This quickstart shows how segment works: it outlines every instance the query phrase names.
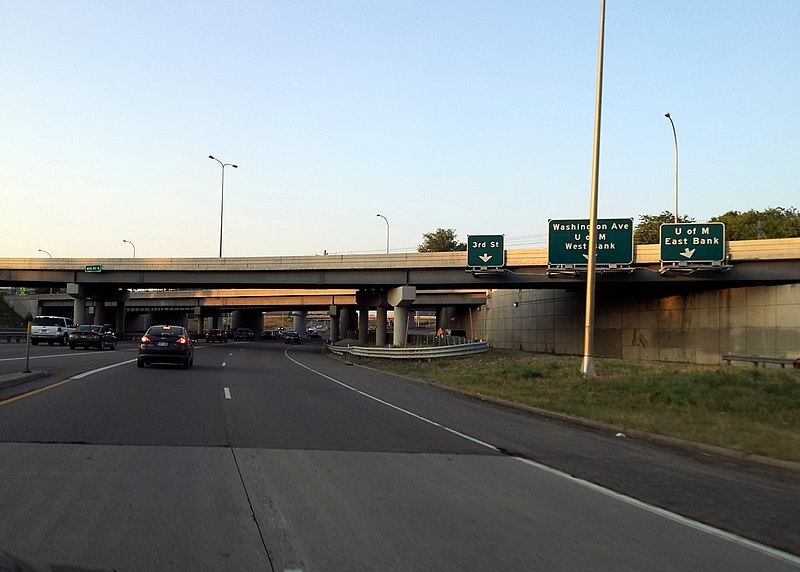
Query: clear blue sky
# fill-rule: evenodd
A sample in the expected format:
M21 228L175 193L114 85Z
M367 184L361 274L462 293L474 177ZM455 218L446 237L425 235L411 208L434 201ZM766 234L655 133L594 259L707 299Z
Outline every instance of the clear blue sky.
M392 252L414 251L425 233L440 227L457 229L458 235L503 233L508 248L544 248L548 218L588 218L600 0L543 1L400 0L168 1L76 1L0 0L0 191L2 195L1 257L42 256L41 248L58 257L128 257L134 241L139 257L218 256L221 169L208 154L240 166L225 172L225 256L261 256L384 251L386 227L378 212L390 220ZM599 213L603 218L634 217L673 209L673 140L666 110L675 120L680 148L680 213L702 221L726 211L800 206L800 0L607 0Z

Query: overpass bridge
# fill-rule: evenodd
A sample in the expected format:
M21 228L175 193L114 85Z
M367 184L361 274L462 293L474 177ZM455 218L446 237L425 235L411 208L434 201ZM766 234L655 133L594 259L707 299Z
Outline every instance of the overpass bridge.
M507 250L505 267L495 271L467 268L465 252L234 258L99 259L89 258L67 259L0 259L0 286L64 287L75 300L75 319L81 321L86 300L99 301L116 303L118 313L130 299L129 289L163 288L316 290L355 289L359 332L366 332L368 309L376 309L378 316L378 343L385 343L386 309L393 308L396 320L407 320L407 313L421 290L563 290L579 293L585 286L585 266L547 266L547 249ZM633 263L629 266L599 268L597 291L600 297L609 292L663 297L673 293L800 283L800 238L728 242L724 264L714 267L666 267L659 261L659 245L644 245L635 248ZM329 306L332 324L352 321L348 305L338 305L335 299ZM404 333L395 328L395 344L401 343ZM203 318L203 305L198 305ZM95 321L104 319L95 315Z

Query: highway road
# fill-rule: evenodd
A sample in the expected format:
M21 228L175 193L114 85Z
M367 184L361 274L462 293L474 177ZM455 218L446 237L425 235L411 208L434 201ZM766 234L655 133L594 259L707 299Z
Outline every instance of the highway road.
M194 368L188 371L170 366L136 369L134 344L122 342L117 351L78 351L46 346L32 348L32 368L52 374L38 382L43 391L15 399L10 389L0 392L0 548L26 557L111 566L123 571L192 570L281 571L436 570L799 570L800 562L800 479L797 473L680 452L511 410L326 357L316 342L293 347L261 341L197 346ZM22 344L0 344L0 374L21 370Z

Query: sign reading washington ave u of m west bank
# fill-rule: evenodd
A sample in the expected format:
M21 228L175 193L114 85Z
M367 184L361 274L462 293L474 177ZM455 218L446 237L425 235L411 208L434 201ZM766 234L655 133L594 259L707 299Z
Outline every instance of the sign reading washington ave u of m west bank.
M557 220L551 219L548 223L548 265L575 265L588 264L589 223L588 219ZM633 263L633 218L621 219L597 219L596 264L614 264L627 265Z

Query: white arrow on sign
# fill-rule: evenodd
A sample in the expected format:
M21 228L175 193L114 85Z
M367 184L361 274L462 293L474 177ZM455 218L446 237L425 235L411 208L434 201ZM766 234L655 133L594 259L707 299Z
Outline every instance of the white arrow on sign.
M489 253L485 253L482 255L478 257L485 263L486 263L494 256L487 254Z
M582 254L582 256L588 260L589 258L588 254Z
M691 250L687 247L684 251L679 253L682 257L683 256L688 259L692 257L696 250L697 249L691 249Z

